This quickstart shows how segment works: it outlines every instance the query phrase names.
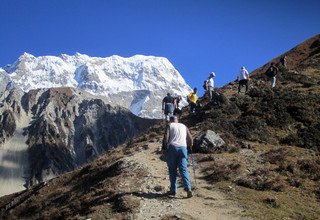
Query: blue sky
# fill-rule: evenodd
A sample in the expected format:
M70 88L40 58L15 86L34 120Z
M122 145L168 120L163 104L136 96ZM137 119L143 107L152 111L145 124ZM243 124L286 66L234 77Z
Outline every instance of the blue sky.
M167 57L186 80L191 87L200 87L211 71L216 71L216 85L221 86L235 79L240 66L244 65L250 72L305 40L320 33L320 0L227 0L223 1L213 0L0 0L0 66L12 63L25 51L36 56L68 54L72 55L78 52L92 56L104 57L115 55L127 57L138 54Z

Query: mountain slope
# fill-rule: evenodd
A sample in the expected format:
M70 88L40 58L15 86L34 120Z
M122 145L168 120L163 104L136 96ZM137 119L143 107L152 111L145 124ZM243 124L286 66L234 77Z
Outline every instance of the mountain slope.
M101 95L106 97L112 105L119 105L129 109L135 114L143 117L160 118L162 117L160 104L163 98L168 92L185 97L185 95L191 90L180 74L166 58L160 57L147 56L137 55L132 57L126 58L118 56L113 56L105 58L91 57L77 53L73 56L63 54L58 57L52 56L46 56L36 57L25 52L14 64L5 66L4 69L16 85L26 92L32 89L59 87L70 87L77 88L95 95Z
M203 153L197 141L193 147L196 166L197 185L194 190L195 198L183 199L185 195L180 187L177 200L162 196L169 182L164 164L158 151L166 122L160 122L141 135L107 153L91 163L77 170L48 181L47 185L38 185L27 191L6 196L1 198L0 206L2 211L2 218L6 219L23 217L35 219L52 218L80 219L87 218L136 218L177 219L181 218L194 219L317 219L320 214L320 166L319 149L320 97L319 38L319 34L288 52L288 69L283 68L276 62L281 69L276 88L271 90L271 81L264 76L265 67L260 68L252 73L250 91L246 94L237 94L237 84L232 82L219 90L212 103L205 99L201 101L202 107L197 114L189 114L187 108L183 109L181 121L186 124L197 139L209 129L213 130L223 138L226 144ZM300 48L305 48L303 53L298 57ZM191 175L193 167L188 167Z
M0 180L2 184L1 191L2 195L22 190L24 186L28 187L66 172L71 171L84 163L91 161L102 153L132 138L156 122L156 120L139 118L123 108L110 106L104 98L91 95L73 88L56 88L31 90L25 94L20 89L13 88L3 92L4 99L0 111L1 133L0 137L1 145L0 149L1 153Z

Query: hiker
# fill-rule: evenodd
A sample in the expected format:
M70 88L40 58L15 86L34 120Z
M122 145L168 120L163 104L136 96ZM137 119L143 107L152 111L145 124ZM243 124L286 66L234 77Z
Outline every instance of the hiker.
M249 74L245 67L243 66L242 66L239 72L237 79L239 83L238 92L239 94L240 92L242 87L245 85L246 89L246 92L248 92L249 82Z
M187 100L189 104L190 108L190 113L195 113L196 109L198 105L197 89L198 88L194 88L193 92L192 92L187 96Z
M205 94L204 92L204 96L206 99L209 95L208 92L209 94L208 88L208 84L209 78L205 80L204 79L203 87Z
M173 115L179 116L180 117L182 113L182 111L179 106L179 104L182 99L183 98L179 95L180 96L176 96L174 99L174 110Z
M166 120L168 120L168 114L169 116L173 114L174 108L174 99L169 92L168 94L167 92L167 96L163 99L162 104L162 111L164 112Z
M272 78L271 84L272 82L272 88L274 88L276 83L276 75L277 75L279 71L277 67L276 67L274 63L271 63L270 67L267 69L266 74L269 78Z
M165 133L166 147L165 151L163 151L166 157L169 172L170 186L170 190L168 193L169 196L175 196L177 192L177 168L179 168L180 176L181 174L184 189L187 193L188 198L192 197L191 183L187 167L187 162L188 156L187 149L188 145L192 151L193 140L190 132L188 128L183 124L178 122L178 116L170 116L170 123L167 125Z
M286 55L284 56L281 58L280 57L280 62L285 69L287 69L287 62Z
M208 79L207 88L209 95L211 101L213 98L214 86L214 82L213 78L215 77L215 73L213 72L211 72L209 77Z

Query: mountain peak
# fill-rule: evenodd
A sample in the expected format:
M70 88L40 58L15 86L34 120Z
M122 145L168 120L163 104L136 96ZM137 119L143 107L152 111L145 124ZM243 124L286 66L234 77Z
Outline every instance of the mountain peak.
M113 104L122 106L134 110L133 112L139 116L155 118L161 118L162 114L161 109L161 100L168 92L185 97L191 89L190 88L177 70L173 66L168 59L161 57L138 55L126 58L116 55L104 58L98 57L92 57L78 52L72 56L65 54L58 56L46 56L36 57L25 52L14 64L4 68L10 75L13 81L26 92L32 89L59 87L72 87L81 89L95 95L107 96ZM143 96L137 96L136 94L143 94Z
M19 60L31 61L31 60L35 59L35 55L34 57L32 54L25 52L19 57Z

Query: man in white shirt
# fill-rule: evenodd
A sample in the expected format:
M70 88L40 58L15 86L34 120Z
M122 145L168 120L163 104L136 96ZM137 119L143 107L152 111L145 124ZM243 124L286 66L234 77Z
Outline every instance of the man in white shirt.
M178 122L178 118L175 116L170 116L170 123L167 127L165 133L165 137L167 148L165 152L166 154L167 164L169 172L170 184L170 191L167 193L171 196L175 196L177 191L177 169L178 167L182 178L184 189L187 193L188 198L192 197L191 184L187 166L187 161L188 157L187 152L187 145L191 148L193 144L193 140L189 130L184 124Z
M211 101L213 97L214 87L214 82L213 78L215 77L215 73L213 72L211 72L211 73L208 80L207 87L208 85L207 91L209 91L209 95Z
M237 78L239 83L238 92L239 94L240 92L242 87L245 85L246 89L246 93L248 90L249 78L249 74L245 67L243 65L240 70Z

